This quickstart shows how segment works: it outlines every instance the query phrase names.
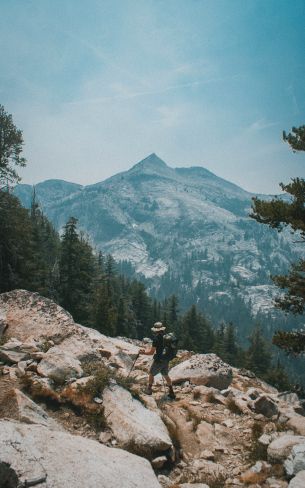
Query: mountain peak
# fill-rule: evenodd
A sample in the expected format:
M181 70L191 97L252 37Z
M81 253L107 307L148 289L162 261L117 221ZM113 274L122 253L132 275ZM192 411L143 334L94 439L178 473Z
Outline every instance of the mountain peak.
M155 171L167 169L169 168L165 162L161 159L154 153L153 153L148 156L135 165L131 170L133 170L138 169L136 170L142 169L140 170L146 169Z

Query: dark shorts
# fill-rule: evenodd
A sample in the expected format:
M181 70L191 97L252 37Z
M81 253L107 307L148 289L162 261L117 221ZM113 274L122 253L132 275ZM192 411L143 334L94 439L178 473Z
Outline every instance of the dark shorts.
M164 376L167 376L168 374L169 365L169 361L165 359L154 359L150 369L149 373L154 376L160 373Z

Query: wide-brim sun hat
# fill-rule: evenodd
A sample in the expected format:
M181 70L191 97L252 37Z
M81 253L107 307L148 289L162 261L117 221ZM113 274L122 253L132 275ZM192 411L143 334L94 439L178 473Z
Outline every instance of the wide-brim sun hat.
M152 328L150 329L154 332L163 331L167 328L161 323L163 322L156 322Z

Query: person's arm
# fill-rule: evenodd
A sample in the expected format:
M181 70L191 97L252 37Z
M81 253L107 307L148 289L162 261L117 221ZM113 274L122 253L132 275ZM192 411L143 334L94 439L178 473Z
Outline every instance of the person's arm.
M139 354L149 355L153 355L155 353L156 349L154 346L151 346L150 349L141 349L139 350Z

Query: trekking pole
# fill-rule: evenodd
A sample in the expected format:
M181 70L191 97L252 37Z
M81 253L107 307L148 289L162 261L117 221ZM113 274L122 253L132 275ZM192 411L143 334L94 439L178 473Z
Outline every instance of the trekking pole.
M136 362L140 355L140 353L138 353L135 359L129 372L127 376L127 378L128 378L134 367Z

